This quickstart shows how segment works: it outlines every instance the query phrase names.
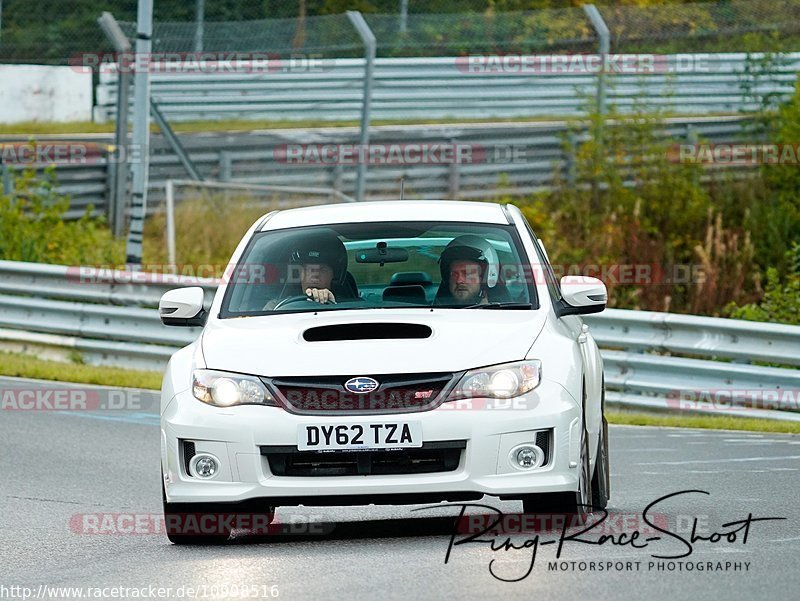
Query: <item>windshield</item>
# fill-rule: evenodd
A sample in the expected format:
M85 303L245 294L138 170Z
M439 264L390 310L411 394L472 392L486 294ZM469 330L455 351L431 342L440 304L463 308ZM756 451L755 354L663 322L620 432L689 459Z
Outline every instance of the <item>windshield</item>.
M538 308L535 288L526 281L521 266L527 263L515 227L506 225L442 222L381 223L383 222L317 226L261 232L254 235L230 279L220 314L221 318L325 310L395 308L466 308L521 309Z

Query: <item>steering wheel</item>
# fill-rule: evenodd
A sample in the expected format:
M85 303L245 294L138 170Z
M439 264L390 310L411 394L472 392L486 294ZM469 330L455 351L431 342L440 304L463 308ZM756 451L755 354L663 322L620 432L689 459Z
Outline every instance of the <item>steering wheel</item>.
M298 303L302 301L309 302L313 302L317 304L322 304L314 302L309 296L303 295L295 295L283 299L276 304L273 310L277 310L289 304Z

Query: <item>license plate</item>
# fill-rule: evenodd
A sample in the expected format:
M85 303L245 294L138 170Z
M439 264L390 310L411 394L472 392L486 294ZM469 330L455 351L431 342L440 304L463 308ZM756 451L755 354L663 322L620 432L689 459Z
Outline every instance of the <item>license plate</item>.
M412 448L422 446L422 428L420 422L383 422L372 424L345 424L303 425L298 428L298 450L346 450Z

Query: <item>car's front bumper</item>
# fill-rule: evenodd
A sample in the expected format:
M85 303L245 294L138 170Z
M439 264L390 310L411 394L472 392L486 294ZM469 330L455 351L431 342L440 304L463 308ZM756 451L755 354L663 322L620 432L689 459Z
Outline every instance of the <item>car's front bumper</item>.
M304 504L308 505L416 502L434 499L453 500L485 494L511 498L537 493L573 490L577 488L581 410L577 401L559 384L544 379L537 388L515 404L526 408L478 408L479 402L415 413L342 416L292 414L280 408L252 406L214 408L196 400L189 391L178 394L167 404L161 420L162 440L162 464L167 500L173 503L213 502L235 502L253 499L269 499L272 505ZM261 447L274 445L296 447L298 426L306 424L359 423L363 425L388 421L421 421L424 441L467 441L455 471L417 474L330 476L277 476L272 473L267 458L261 454ZM544 467L523 471L510 464L509 453L519 444L532 442L537 431L552 430L550 460ZM203 480L187 475L180 442L185 440L195 442L197 452L209 452L220 460L221 468L215 479Z

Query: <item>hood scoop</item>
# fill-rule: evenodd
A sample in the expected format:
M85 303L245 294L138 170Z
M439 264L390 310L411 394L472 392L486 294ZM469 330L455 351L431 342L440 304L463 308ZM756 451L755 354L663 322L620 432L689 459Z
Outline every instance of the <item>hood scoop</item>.
M312 342L357 340L388 339L422 339L429 338L432 334L432 329L427 325L408 323L354 323L350 324L329 325L311 328L302 333L305 341Z

